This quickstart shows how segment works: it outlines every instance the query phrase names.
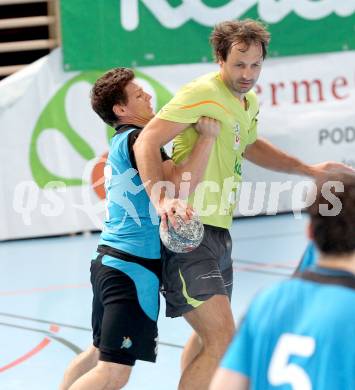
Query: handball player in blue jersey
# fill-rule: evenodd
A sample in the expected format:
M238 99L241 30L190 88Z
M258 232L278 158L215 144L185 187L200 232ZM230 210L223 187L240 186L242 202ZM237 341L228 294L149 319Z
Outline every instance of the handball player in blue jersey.
M84 390L119 389L126 384L136 360L155 362L156 358L158 337L157 322L159 311L159 296L161 265L159 230L159 218L150 202L137 170L133 146L142 129L154 115L150 95L143 90L135 80L133 70L126 68L117 68L108 72L97 80L92 90L91 101L93 109L106 123L115 128L116 132L111 141L107 161L105 166L106 214L105 224L99 240L99 244L91 263L91 281L93 292L92 321L93 335L93 345L87 350L76 357L67 369L60 389ZM191 155L177 166L161 149L161 163L164 174L164 180L175 186L177 196L184 172L192 172L189 191L183 197L188 197L202 178L209 154L219 131L219 121L204 117L197 122L195 128L199 137ZM172 194L172 198L164 197L162 206L170 213L184 209L186 220L192 216L192 210Z
M239 330L235 336L215 375L210 390L244 390L248 389L263 390L273 389L296 390L348 390L355 389L355 207L355 176L344 175L337 185L331 187L331 182L318 182L316 201L307 209L310 217L309 235L320 253L316 264L297 274L291 279L273 286L262 293L253 301Z
M317 260L319 257L319 251L316 246L314 242L310 240L306 247L304 251L301 259L295 271L296 273L305 271L308 268L316 265ZM353 175L355 178L355 171L348 167L338 166L339 167L334 167L328 170L328 178L334 181L342 181L345 175Z
M317 260L319 256L319 253L314 243L312 242L313 241L309 242L303 254L299 265L297 268L296 272L302 272L306 270L308 268L315 265Z

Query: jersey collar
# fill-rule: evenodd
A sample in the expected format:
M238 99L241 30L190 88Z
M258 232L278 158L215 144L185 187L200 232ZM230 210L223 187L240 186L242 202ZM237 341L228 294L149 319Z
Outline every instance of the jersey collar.
M323 266L322 267L318 265L315 265L308 268L309 271L317 273L325 276L336 277L350 277L355 278L354 274L348 271L342 270L341 269L327 268Z
M116 128L115 126L116 134L120 134L133 128L136 129L142 129L142 127L132 124L119 124Z

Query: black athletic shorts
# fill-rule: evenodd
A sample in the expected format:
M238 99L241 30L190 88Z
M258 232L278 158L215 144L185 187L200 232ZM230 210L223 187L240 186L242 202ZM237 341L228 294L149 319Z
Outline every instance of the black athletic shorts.
M136 360L142 360L152 362L156 362L158 336L157 321L159 310L159 291L161 283L161 259L147 259L139 258L104 245L99 246L97 256L91 263L91 280L93 291L92 320L93 336L93 343L100 351L99 360L133 366Z
M166 300L166 315L169 317L176 317L188 312L201 305L208 299L215 295L226 295L231 298L233 283L233 271L231 255L232 247L232 241L228 230L222 228L204 225L205 229L204 237L200 246L191 252L187 253L175 253L170 251L164 247L162 252L163 268L163 288L162 290Z

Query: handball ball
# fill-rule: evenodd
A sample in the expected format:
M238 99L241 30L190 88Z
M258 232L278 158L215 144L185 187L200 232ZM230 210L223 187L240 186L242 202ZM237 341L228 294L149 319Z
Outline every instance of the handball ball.
M187 223L180 216L176 216L177 224L176 231L168 220L168 230L163 230L160 224L160 237L165 247L174 252L179 253L185 253L190 252L198 247L201 243L203 239L204 233L204 227L197 214L194 214L192 218Z

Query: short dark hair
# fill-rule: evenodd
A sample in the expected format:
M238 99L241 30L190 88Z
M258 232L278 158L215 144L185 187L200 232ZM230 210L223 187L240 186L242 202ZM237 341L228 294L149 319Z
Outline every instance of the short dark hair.
M214 51L215 60L217 61L221 60L226 61L228 55L232 47L236 42L245 44L246 48L248 49L252 43L258 42L262 45L263 58L266 59L268 45L270 40L270 34L261 22L249 19L238 21L228 21L222 22L216 25L210 36L210 42Z
M342 175L341 179L338 179L339 182L343 183L344 191L336 191L333 186L331 189L329 178L320 180L316 183L317 187L317 193L315 202L307 209L310 216L311 224L311 228L313 232L314 242L321 252L328 255L349 255L355 251L355 175ZM319 205L326 205L328 209L332 209L333 205L324 194L324 185L328 185L328 191L339 199L341 203L341 209L338 215L322 215ZM331 181L335 178L330 178Z
M128 97L126 93L125 88L129 82L133 80L135 76L133 71L131 69L120 67L111 70L107 72L96 81L91 92L91 104L93 109L103 120L105 122L111 126L115 126L119 122L119 118L113 111L113 106L116 104L127 104L128 100Z

